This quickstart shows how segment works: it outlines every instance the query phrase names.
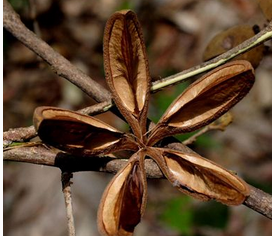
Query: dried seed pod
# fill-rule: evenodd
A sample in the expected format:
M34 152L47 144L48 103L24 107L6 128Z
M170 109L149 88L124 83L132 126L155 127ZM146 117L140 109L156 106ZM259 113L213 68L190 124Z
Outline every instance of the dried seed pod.
M226 112L244 97L250 90L254 82L254 74L253 69L250 63L246 61L235 61L226 64L213 70L199 79L188 87L169 107L153 130L152 130L148 139L148 145L152 145L164 137L180 133L184 133L193 131L206 125L217 119Z
M160 148L152 149L149 154L156 160L164 174L173 185L181 191L198 199L205 201L213 199L228 205L238 205L242 203L249 194L249 188L247 184L237 176L221 167L211 161L206 159L195 153L183 152L170 149Z
M263 13L267 20L271 21L272 19L272 0L258 0L259 4L260 7Z
M120 170L111 181L105 191L101 200L98 213L98 226L99 230L103 235L112 236L127 236L132 235L135 227L140 221L145 209L146 201L146 193L147 189L146 184L146 179L144 167L144 152L139 151L131 157L127 165Z
M87 156L97 154L103 153L103 154L118 150L131 149L135 150L137 147L132 140L128 138L125 134L119 131L107 124L95 118L67 110L53 107L38 107L34 113L34 125L41 140L48 144L75 155Z
M147 107L149 99L150 87L150 78L144 42L140 26L136 14L131 11L122 11L114 14L108 21L105 29L104 38L104 64L107 82L112 92L114 101L119 109L133 129L134 133L138 138L142 138L142 133L145 133L146 125L146 121Z
M210 41L204 52L203 57L203 61L207 61L229 50L255 35L253 27L246 25L239 25L241 26L236 26L228 29L218 34L212 39ZM250 61L253 67L256 68L259 64L263 57L264 50L264 46L263 44L250 50L234 58L233 60L246 60Z

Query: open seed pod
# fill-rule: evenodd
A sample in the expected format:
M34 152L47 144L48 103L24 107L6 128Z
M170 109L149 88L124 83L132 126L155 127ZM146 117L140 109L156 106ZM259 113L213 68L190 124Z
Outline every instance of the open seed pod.
M173 185L181 191L198 199L205 201L213 199L228 205L238 205L242 203L249 194L249 189L247 184L237 176L214 163L213 162L202 157L196 153L183 152L175 150L163 148L152 148L149 151L150 156L158 163L165 176Z
M203 61L207 61L231 49L240 44L246 40L254 36L255 34L253 27L246 25L241 25L239 26L235 26L224 31L218 34L213 38L210 41L204 52L203 57ZM250 61L253 67L256 68L259 64L263 57L263 54L265 49L263 44L260 45L234 58L233 60L246 60Z
M132 11L122 11L114 14L112 16L108 21L105 29L104 38L104 64L107 82L111 90L115 102L118 108L131 126L136 136L141 139L146 128L146 118L150 89L150 78L144 42L140 26L136 16Z
M108 185L101 200L98 213L98 226L99 230L103 235L120 236L127 236L132 235L135 227L140 221L145 209L147 194L146 192L147 188L144 166L144 153L138 150L130 159L127 165L120 170L111 181Z
M53 107L38 107L34 113L34 125L40 138L46 143L69 153L82 156L88 156L101 153L105 154L110 152L127 149L135 150L137 147L132 140L128 136L105 123L95 118L67 110Z
M189 149L175 150L168 148L153 147L156 143L165 137L181 133L190 132L209 124L225 113L248 93L254 82L254 73L251 64L247 61L234 61L217 68L204 76L192 84L173 102L157 124L148 132L146 132L147 111L150 92L150 77L143 38L136 14L130 11L122 11L114 14L107 22L104 39L104 51L106 79L117 107L131 127L134 134L126 134L95 118L59 108L47 107L36 108L34 115L34 125L43 142L75 155L88 156L111 153L121 150L130 150L135 153L127 160L127 164L119 171L108 185L101 200L98 213L98 228L103 235L112 236L130 236L141 219L146 205L147 186L144 160L146 156L154 159L164 174L172 184L180 190L196 198L203 200L215 199L229 205L238 205L244 201L249 192L247 185L235 175L216 164L200 156Z
M234 61L217 68L199 79L192 84L171 104L158 123L151 132L148 138L148 144L152 145L165 137L176 134L191 132L208 124L215 120L225 113L245 96L251 88L254 82L254 74L253 69L250 63L246 61Z

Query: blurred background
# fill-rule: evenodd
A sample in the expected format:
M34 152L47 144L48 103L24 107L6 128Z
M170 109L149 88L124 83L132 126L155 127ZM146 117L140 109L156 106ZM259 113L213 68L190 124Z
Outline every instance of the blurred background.
M102 47L103 32L106 21L115 11L130 8L136 12L143 28L152 79L157 80L202 63L205 49L211 39L220 32L234 26L247 24L257 31L265 27L268 22L256 0L155 0L119 1L103 0L98 1L76 0L9 0L13 7L20 15L24 23L57 51L99 83L105 86L103 66ZM200 154L237 173L249 183L267 192L272 194L272 65L271 42L267 42L263 57L256 71L256 83L248 95L231 112L234 118L233 123L223 132L215 131L202 135L191 147ZM177 191L165 180L148 180L148 200L146 212L135 232L135 236L177 236L182 235L225 236L229 235L244 236L267 236L272 234L272 221L244 206L228 207L216 202L200 202ZM59 77L43 62L37 56L4 30L4 76L3 101L4 115L3 126L5 131L10 128L32 126L32 115L35 108L43 105L60 107L76 110L96 103L72 84ZM4 183L4 236L11 236L62 236L67 235L66 215L60 180L61 174L57 168L20 163L5 162L3 175ZM102 173L81 172L74 174L72 189L74 212L77 236L93 235L97 236L96 214L102 192L113 175ZM174 98L188 86L187 82L157 93L152 96L149 112L149 117L156 122ZM125 124L109 113L98 116L112 125L122 129ZM178 136L182 140L189 136Z

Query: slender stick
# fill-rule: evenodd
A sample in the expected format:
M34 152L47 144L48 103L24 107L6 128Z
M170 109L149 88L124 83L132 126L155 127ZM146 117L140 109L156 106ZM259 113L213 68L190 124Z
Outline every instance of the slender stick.
M8 0L3 0L3 24L6 30L7 30L11 33L20 41L31 50L39 56L46 62L48 63L55 73L64 78L68 80L74 84L91 97L98 102L103 102L111 99L111 95L107 89L106 89L88 76L72 64L65 58L55 51L50 46L31 31L23 24L18 15L7 1Z
M66 172L62 172L61 177L62 185L62 189L64 196L65 203L66 209L67 218L68 222L68 235L71 236L75 236L75 229L72 204L71 186L71 182L70 179L74 176L70 173Z
M210 130L211 128L209 126L205 126L204 128L200 130L195 134L191 136L187 139L182 142L182 144L187 145L189 145L195 142L197 139L199 137Z
M206 126L193 135L191 136L187 139L182 142L182 144L186 146L191 144L195 142L197 139L199 137L207 132L211 130L219 130L224 131L228 125L232 122L232 116L230 112L228 112L222 116L218 119L210 124Z
M183 71L181 72L154 82L151 88L152 91L160 90L169 86L175 85L175 84L187 81L188 79L215 68L223 64L237 56L271 39L272 37L272 20L266 28L265 28L256 35L237 46L215 58L199 65Z
M37 147L24 147L19 149L15 149L9 150L4 152L4 160L9 161L14 161L57 167L68 171L69 173L77 171L95 171L113 173L115 174L117 172L126 165L128 159L112 159L109 157L91 157L93 158L76 157L63 153L55 153L48 149L43 146ZM265 216L270 219L272 219L272 195L264 192L263 191L252 186L250 186L250 194L243 204L244 205L261 214ZM150 159L145 159L145 167L148 178L165 178L157 165L154 161ZM167 147L180 150L180 148L186 148L186 151L192 151L187 147L179 143L173 143ZM70 183L69 183L67 196L71 196L70 187ZM69 212L69 216L71 215Z
M250 195L245 201L243 204L248 207L255 211L256 211L263 215L272 220L272 196L267 193L263 192L263 191L252 186L250 186Z

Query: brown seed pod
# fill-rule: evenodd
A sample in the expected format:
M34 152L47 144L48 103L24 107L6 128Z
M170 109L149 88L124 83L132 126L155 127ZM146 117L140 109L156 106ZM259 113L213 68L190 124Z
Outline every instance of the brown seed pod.
M231 28L216 35L209 43L204 52L203 57L203 61L207 61L229 50L255 35L254 31L252 27L247 25L239 25L241 26L236 26ZM263 44L259 46L254 48L249 51L242 54L234 58L233 60L246 60L250 61L253 67L256 68L259 64L262 59L264 50L264 46Z
M114 14L108 21L105 29L104 40L104 65L107 83L111 90L115 103L130 125L136 136L141 139L141 133L145 133L145 127L147 108L149 99L151 78L150 78L144 42L140 26L136 16L132 11L121 11ZM140 123L141 130L139 127Z
M39 136L44 142L57 148L75 155L86 156L94 155L103 153L103 154L119 150L130 149L134 150L136 147L133 141L125 134L105 123L93 117L88 116L75 112L59 108L51 107L39 107L35 110L33 122Z
M147 198L147 184L144 169L144 159L145 155L143 151L139 151L133 155L125 167L118 172L109 184L104 192L99 208L98 215L98 228L102 235L113 236L129 236L133 235L134 228L139 223L144 212Z
M250 63L244 60L243 61L239 60L239 61L230 62L213 70L199 79L188 87L169 107L160 120L150 133L148 139L148 144L153 145L163 138L168 136L182 133L191 132L204 126L214 121L226 112L244 97L248 93L252 86L255 78L253 69Z
M211 199L215 199L218 201L228 205L239 205L244 201L249 192L248 185L242 180L231 172L206 159L195 153L184 152L165 148L150 148L148 151L150 156L158 163L163 173L172 184L181 191L200 200L206 201Z

